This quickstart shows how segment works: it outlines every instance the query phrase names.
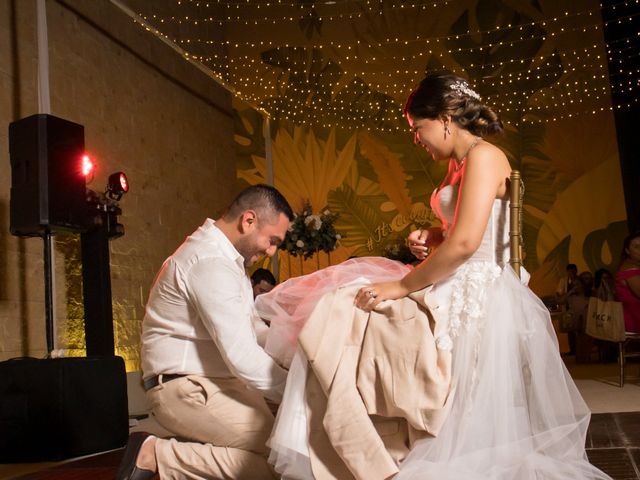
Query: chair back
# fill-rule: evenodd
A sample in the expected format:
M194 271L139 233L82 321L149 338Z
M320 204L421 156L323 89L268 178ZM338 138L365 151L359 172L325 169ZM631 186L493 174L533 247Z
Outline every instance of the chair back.
M517 276L520 278L520 268L522 264L523 241L522 232L522 213L524 190L524 186L519 170L512 170L510 177L510 229L509 233L510 243L510 264Z

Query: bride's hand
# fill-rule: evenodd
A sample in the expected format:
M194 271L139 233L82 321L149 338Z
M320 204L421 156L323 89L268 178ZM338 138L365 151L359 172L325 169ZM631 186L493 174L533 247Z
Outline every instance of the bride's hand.
M427 245L427 241L429 234L429 230L423 229L412 231L407 238L407 245L412 253L417 259L422 260L426 258L428 254L430 249Z
M357 293L354 299L354 305L365 311L372 311L381 301L388 300L398 299L404 297L410 293L401 285L400 281L393 281L391 282L387 282L372 284L362 287Z

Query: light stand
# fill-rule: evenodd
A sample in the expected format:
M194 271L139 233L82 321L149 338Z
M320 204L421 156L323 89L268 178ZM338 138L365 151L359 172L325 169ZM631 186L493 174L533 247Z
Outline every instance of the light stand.
M91 190L87 190L87 197L91 226L81 234L81 242L83 273L83 292L85 319L85 339L87 356L114 355L114 339L109 244L109 240L124 235L124 226L118 223L117 218L122 212L117 201L104 194L100 194Z

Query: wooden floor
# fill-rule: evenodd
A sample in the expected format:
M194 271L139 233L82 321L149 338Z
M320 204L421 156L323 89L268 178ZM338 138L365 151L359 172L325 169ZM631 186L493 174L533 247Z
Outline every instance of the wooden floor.
M29 473L6 477L3 478L14 480L20 479L21 480L114 480L124 449L119 449L73 461L61 463L44 469Z

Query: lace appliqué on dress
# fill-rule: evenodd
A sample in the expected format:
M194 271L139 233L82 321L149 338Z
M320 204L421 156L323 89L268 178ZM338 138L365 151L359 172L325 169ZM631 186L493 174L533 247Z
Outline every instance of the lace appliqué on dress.
M471 371L469 389L470 400L475 398L478 384L478 363L480 352L480 345L487 318L485 314L487 305L486 303L487 295L495 282L500 276L503 270L493 262L468 262L457 270L451 285L451 294L449 334L453 339L465 332L471 338L473 354L470 365ZM463 412L465 416L471 413L471 407L475 402L470 401L466 404L470 407Z
M463 330L472 330L481 331L485 321L485 304L487 295L492 283L500 276L502 269L493 262L468 262L457 270L451 286L452 293L449 316L449 335L453 338L457 337Z

